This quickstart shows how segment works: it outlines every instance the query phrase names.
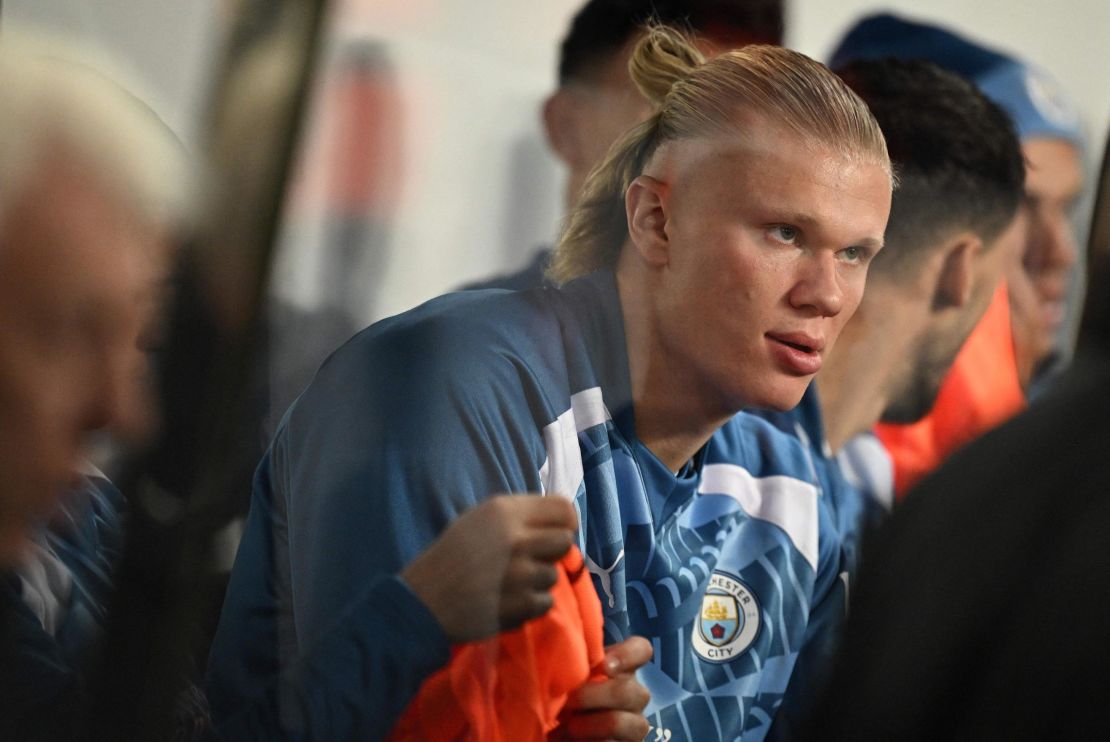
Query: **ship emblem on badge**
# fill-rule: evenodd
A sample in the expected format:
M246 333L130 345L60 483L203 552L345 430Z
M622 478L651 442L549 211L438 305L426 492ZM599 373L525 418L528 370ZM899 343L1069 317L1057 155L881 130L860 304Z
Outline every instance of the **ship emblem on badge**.
M714 572L702 600L700 611L692 633L693 648L702 659L717 663L727 662L737 658L751 646L759 632L760 624L760 608L753 593L735 577L721 572Z

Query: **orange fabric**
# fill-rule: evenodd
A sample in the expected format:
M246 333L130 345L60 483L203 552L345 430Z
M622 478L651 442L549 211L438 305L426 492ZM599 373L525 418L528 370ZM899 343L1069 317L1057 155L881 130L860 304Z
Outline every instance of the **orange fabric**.
M544 739L555 728L569 694L592 677L604 677L597 669L604 658L602 608L579 551L574 547L560 562L558 582L553 589L554 607L544 616L492 639L456 646L449 665L427 679L390 736L392 742L443 740L474 742L525 742Z
M933 470L956 449L1020 412L1026 404L1019 380L1014 352L1009 305L1005 285L1000 284L986 312L962 348L943 383L934 408L922 421L908 425L878 424L875 431L893 460L896 496L899 500L922 477Z

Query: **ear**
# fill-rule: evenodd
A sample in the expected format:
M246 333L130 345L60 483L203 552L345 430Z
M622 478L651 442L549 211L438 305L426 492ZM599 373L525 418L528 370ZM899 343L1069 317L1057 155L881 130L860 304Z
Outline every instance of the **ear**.
M667 204L669 193L669 187L666 183L648 175L639 175L631 184L626 193L626 212L629 234L632 244L643 259L651 265L659 267L667 264L669 260L669 239L667 231Z
M940 308L951 307L958 308L966 306L971 300L975 284L975 267L983 248L982 239L970 232L960 232L949 240L942 249L943 256L937 280L934 299L934 307Z
M546 99L542 108L542 116L546 137L550 148L563 163L572 170L578 167L581 156L579 125L577 113L577 103L572 92L560 87Z

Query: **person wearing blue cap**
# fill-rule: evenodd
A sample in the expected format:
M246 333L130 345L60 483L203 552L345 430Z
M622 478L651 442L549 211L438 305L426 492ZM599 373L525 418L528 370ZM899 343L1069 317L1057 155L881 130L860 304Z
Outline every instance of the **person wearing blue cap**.
M1009 55L977 44L943 28L883 14L863 19L848 32L831 57L834 68L854 60L890 57L926 59L968 79L1011 116L1021 140L1027 166L1022 216L1025 221L1023 250L1006 272L1006 293L1000 292L957 359L930 416L913 426L880 426L879 435L893 459L899 497L954 449L1020 410L1060 358L1062 329L1067 312L1068 293L1078 253L1070 215L1083 186L1079 116L1047 72Z

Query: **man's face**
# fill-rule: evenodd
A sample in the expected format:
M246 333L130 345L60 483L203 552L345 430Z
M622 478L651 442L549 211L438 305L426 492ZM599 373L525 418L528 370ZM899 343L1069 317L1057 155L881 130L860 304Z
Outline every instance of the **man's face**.
M568 201L576 196L590 171L601 162L612 144L629 129L648 118L652 110L649 102L637 89L628 72L628 61L634 46L635 38L617 54L578 80L569 82L553 95L558 98L558 116L548 119L549 135L556 153L568 168Z
M883 422L907 424L916 422L928 414L934 405L943 383L960 349L982 317L1007 269L1017 261L1023 247L1028 226L1026 215L1019 210L1010 224L987 250L973 258L974 281L970 300L966 305L938 310L931 305L921 308L929 313L929 321L912 351L906 354L904 367L894 381L888 407L883 412Z
M1056 335L1065 316L1065 300L1071 272L1077 258L1075 239L1071 222L1071 211L1082 189L1082 172L1077 150L1064 140L1047 139L1029 139L1022 143L1027 165L1023 209L1028 219L1026 239L1020 262L1016 261L1007 274L1015 349L1023 386L1027 384L1036 367L1050 355L1055 345Z
M47 516L60 495L74 483L83 458L86 433L109 425L126 434L145 430L149 409L145 395L146 360L136 343L151 312L158 278L165 268L158 238L135 221L105 190L92 171L58 154L30 177L24 188L7 207L0 233L0 463L5 473L0 509L0 561L6 558L33 520Z
M755 119L742 136L733 134L666 144L648 169L664 184L665 231L669 243L667 264L660 269L656 306L660 362L683 389L693 389L714 413L727 414L752 406L787 410L796 404L860 301L870 260L881 246L891 200L891 179L883 167L805 143L797 135Z

